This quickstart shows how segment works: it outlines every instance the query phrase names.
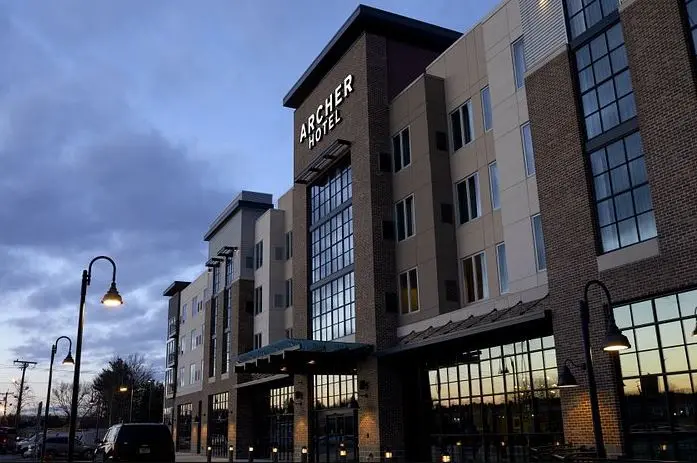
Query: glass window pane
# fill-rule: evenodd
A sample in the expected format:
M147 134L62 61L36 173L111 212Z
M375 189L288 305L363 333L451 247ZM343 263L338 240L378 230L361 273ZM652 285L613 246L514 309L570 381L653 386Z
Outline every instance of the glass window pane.
M597 95L595 90L591 90L582 96L582 104L584 112L584 116L587 116L592 113L597 111L599 109L598 104Z
M630 160L643 155L643 146L639 131L628 136L624 139L626 148L627 158Z
M638 188L633 191L634 201L636 209L637 214L639 214L651 210L652 207L650 193L648 184Z
M607 55L599 60L593 65L595 80L598 84L604 81L611 75L611 68L609 58Z
M626 96L622 98L618 101L620 120L623 122L628 120L636 116L636 110L635 101L633 93L631 93Z
M674 295L658 298L654 300L657 318L659 321L677 318L679 317L678 303L676 295Z
M590 53L590 49L587 44L579 49L576 53L576 60L577 67L580 71L588 66L592 63Z
M626 377L629 376L635 376L639 375L639 369L638 364L637 357L635 353L630 353L626 354L620 355L620 360L622 375Z
M610 173L605 173L594 178L594 184L595 188L596 200L602 200L610 196L612 192L610 185Z
M660 360L659 350L651 350L653 351L639 352L638 354L640 369L642 375L660 374L662 370Z
M624 306L618 307L613 309L616 325L621 329L626 328L632 326L630 306Z
M601 110L601 117L603 129L605 131L609 130L609 129L618 125L620 121L620 117L618 113L618 109L616 104L612 103Z
M683 331L682 326L680 321L672 321L674 322L664 323L659 325L659 331L662 345L664 348L673 346L684 345L683 335Z
M605 149L600 149L590 154L592 172L595 176L607 170L608 168L607 162L605 154Z
M626 164L623 165L611 170L610 174L611 178L612 188L612 192L616 195L630 188L629 173ZM622 218L619 213L618 214L618 218ZM632 213L630 210L630 214Z
M616 73L628 67L628 62L625 47L621 46L611 52L610 56L612 68L613 72Z
M604 107L613 102L615 99L614 85L612 80L610 80L598 86L597 91L598 99L600 107Z
M657 236L657 232L656 228L654 215L652 211L639 215L637 218L640 237L641 241L646 240L653 238Z
M694 312L697 305L697 289L692 291L684 292L679 294L678 297L681 313L683 317L690 317L694 316Z
M631 92L632 90L632 85L629 70L623 72L616 76L614 80L615 82L615 86L616 92L618 97L621 97Z
M601 239L604 252L608 252L613 250L619 248L619 239L617 233L616 225L612 225L608 226L601 229Z
M639 158L634 160L629 163L629 167L632 186L636 186L648 181L647 176L645 164L644 157Z
M602 127L599 113L595 113L585 119L586 126L587 138L590 139L602 133Z
M615 222L615 218L613 200L609 199L598 203L598 217L599 225L602 227Z
M595 81L592 66L579 72L579 83L581 92L584 92L593 87Z
M620 245L624 247L635 243L639 241L636 221L633 217L629 219L618 223L618 230L620 238Z
M634 211L631 192L627 192L617 196L614 198L615 206L615 212L618 220L622 220L634 215Z
M686 352L684 346L678 347L663 348L663 356L666 372L679 372L689 370L688 365Z
M590 42L590 49L592 58L595 62L608 53L607 44L605 34L601 34Z

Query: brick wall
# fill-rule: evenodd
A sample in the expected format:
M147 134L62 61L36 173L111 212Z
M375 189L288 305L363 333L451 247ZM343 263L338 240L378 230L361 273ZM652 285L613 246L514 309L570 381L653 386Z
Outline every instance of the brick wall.
M633 300L697 284L697 269L691 260L697 250L697 216L692 212L697 198L697 179L693 174L697 168L697 95L679 10L680 2L672 0L636 0L621 13L654 207L658 232L660 255L600 273L597 266L592 190L587 180L579 118L569 55L563 52L525 79L536 160L538 187L547 257L550 296L547 301L553 312L558 364L569 358L577 362L583 359L578 304L585 282L596 277L606 283L615 301ZM594 290L591 295L591 340L605 442L609 453L620 452L623 444L619 386L616 358L601 350L605 327L600 295ZM566 440L576 443L593 444L593 438L585 376L582 371L574 371L581 388L561 391Z

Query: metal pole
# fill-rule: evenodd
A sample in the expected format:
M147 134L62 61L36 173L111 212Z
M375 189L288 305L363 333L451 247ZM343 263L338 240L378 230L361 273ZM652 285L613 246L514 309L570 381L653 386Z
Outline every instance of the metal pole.
M42 445L40 455L40 461L43 461L45 444L47 436L47 429L49 417L50 397L51 393L52 379L52 370L57 349L57 345L53 344L51 351L51 354L49 372L46 402L44 424L43 428Z
M99 441L99 429L101 410L101 397L99 397L97 403L96 424L96 429L95 442Z
M595 444L598 458L606 458L606 451L603 438L598 398L592 359L592 355L589 330L590 318L587 291L583 299L580 303L580 308L582 327L582 333L584 356L587 369L588 386Z
M132 423L133 419L132 420L133 412L133 404L134 388L132 384L131 388L130 395L129 418L129 423Z
M83 270L82 275L79 310L78 327L76 340L74 372L72 396L70 420L69 426L68 447L68 462L74 462L73 457L76 431L80 373L81 357L85 306L87 287L89 283L89 275L87 270Z

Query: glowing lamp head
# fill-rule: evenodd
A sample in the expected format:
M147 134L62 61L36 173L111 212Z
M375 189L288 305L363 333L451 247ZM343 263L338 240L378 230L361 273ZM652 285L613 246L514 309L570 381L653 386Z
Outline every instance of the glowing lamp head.
M108 307L117 307L123 304L123 300L116 287L115 282L112 282L109 289L102 298L101 301L102 304Z

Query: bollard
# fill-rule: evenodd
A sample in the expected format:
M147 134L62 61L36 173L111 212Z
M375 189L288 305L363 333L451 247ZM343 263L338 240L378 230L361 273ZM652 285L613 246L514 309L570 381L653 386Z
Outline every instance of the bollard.
M272 462L277 463L278 461L279 456L278 453L278 447L274 445L272 448Z
M206 459L207 463L211 463L212 457L212 448L211 446L207 446L206 453Z
M444 463L451 463L451 457L449 453L448 452L444 452L441 456L441 462Z
M305 446L304 445L301 449L301 463L308 463L308 448Z
M250 445L248 449L249 453L248 460L249 463L252 463L254 460L253 451L254 453L254 447Z
M228 461L229 463L233 463L234 459L234 449L233 445L230 445L228 451L229 449Z
M390 449L386 449L386 450L384 453L384 459L386 463L390 463L393 457L392 451Z
M339 449L339 456L340 462L345 463L347 458L347 451L345 447L344 443L341 443Z

